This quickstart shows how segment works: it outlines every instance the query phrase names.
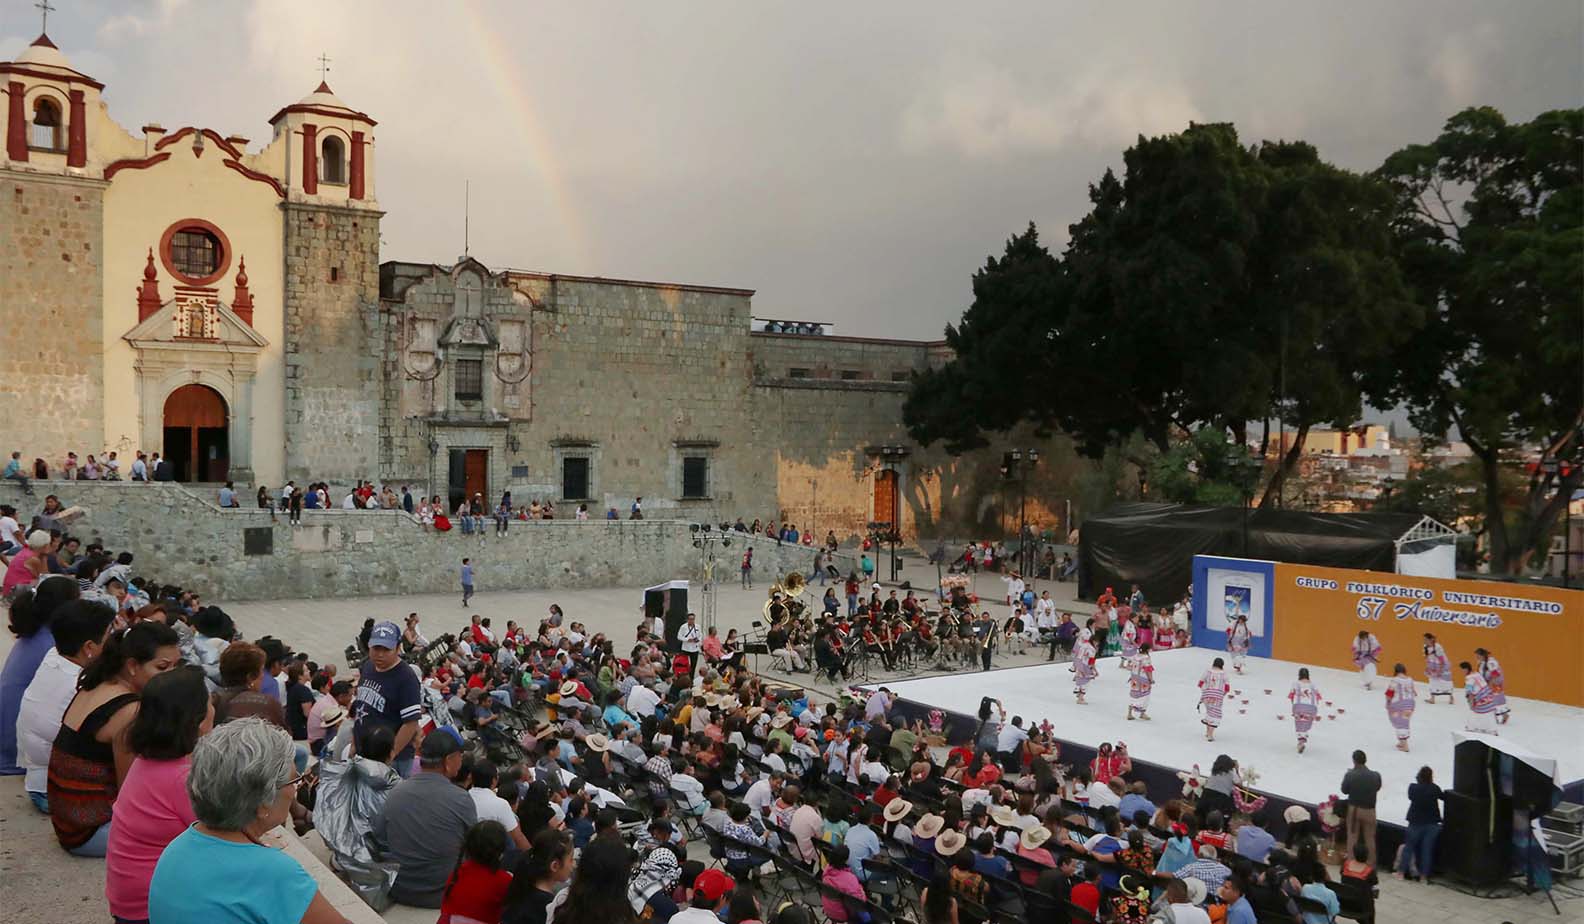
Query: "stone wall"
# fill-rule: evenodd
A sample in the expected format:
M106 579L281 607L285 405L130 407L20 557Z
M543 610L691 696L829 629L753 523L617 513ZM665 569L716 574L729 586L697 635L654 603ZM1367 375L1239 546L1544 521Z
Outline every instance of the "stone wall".
M0 338L0 400L6 408L0 427L0 465L19 449L30 473L32 458L43 457L54 470L70 451L99 453L105 429L103 407L102 256L103 182L0 170Z
M482 315L502 344L487 348L485 399L478 408L456 408L446 395L455 348L445 348L435 368L411 333L429 325L440 335L469 314L456 306L455 269L386 263L383 314L387 341L403 350L401 363L387 363L387 394L398 398L401 410L391 423L393 450L387 476L429 486L430 493L445 494L449 447L489 449L489 496L493 502L506 489L520 505L550 498L567 518L580 500L562 495L562 462L569 455L590 459L589 507L596 518L613 506L625 517L633 500L641 495L647 515L716 522L773 502L772 458L752 440L751 371L747 346L751 291L505 271L489 280L480 296ZM709 459L706 497L682 498L682 460L690 455ZM523 314L528 306L527 374L505 355L510 338L500 335ZM502 300L491 293L503 281L518 301Z
M285 211L285 475L300 484L318 480L353 481L377 476L380 411L380 351L383 345L378 329L379 213L371 210L319 206L290 202L281 206Z
M831 528L844 540L863 533L868 522L891 520L890 510L876 510L875 475L886 467L877 448L896 445L908 451L897 467L901 497L899 505L904 536L921 542L937 538L985 538L1016 535L1020 512L1038 528L1064 529L1065 500L1075 496L1077 479L1084 466L1065 437L1040 438L1024 426L987 448L952 457L939 445L919 448L903 427L902 410L909 388L902 373L926 369L946 358L938 344L854 338L757 334L752 335L756 375L753 402L762 441L775 447L776 507L755 516L789 521L822 536ZM1027 472L1026 506L1024 484L1001 476L1002 453L1013 448L1040 450L1042 461ZM788 375L792 369L808 370L808 377ZM769 439L773 431L788 438Z
M461 558L471 557L479 590L574 587L641 586L678 578L700 580L702 559L687 522L663 519L516 522L505 538L434 532L401 511L304 511L301 526L293 527L285 516L254 508L222 509L209 497L175 483L37 482L35 496L25 496L15 483L0 483L0 501L17 507L21 520L35 515L48 493L89 512L68 530L86 541L99 540L112 549L134 552L134 574L195 589L214 600L329 597L455 591ZM735 580L743 546L753 542L759 576L810 570L812 550L732 534L732 545L718 552L717 580ZM844 557L837 566L852 567Z

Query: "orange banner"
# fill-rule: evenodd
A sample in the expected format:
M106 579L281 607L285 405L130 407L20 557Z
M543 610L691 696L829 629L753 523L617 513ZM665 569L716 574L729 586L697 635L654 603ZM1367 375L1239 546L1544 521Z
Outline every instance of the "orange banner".
M1363 628L1375 634L1385 648L1379 672L1389 677L1394 663L1402 662L1416 679L1425 680L1423 633L1435 633L1454 666L1454 682L1461 687L1462 675L1455 665L1465 660L1476 664L1475 648L1486 648L1502 663L1507 694L1584 707L1584 591L1483 581L1453 580L1277 563L1274 576L1272 657L1331 668L1352 669L1351 640Z

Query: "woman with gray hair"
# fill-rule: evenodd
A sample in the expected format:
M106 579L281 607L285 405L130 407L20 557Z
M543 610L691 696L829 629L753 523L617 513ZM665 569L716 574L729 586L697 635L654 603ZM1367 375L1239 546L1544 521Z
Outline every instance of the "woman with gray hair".
M224 724L199 740L193 753L186 787L197 822L171 842L160 857L149 887L150 924L178 924L195 921L217 924L267 922L279 924L347 924L323 894L312 876L290 857L259 842L264 833L286 822L302 778L295 769L293 744L287 732L254 716Z

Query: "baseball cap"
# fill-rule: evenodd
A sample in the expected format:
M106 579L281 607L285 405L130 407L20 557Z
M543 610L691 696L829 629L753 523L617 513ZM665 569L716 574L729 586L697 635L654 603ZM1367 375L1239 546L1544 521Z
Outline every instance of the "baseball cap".
M376 624L371 631L369 642L369 647L382 647L392 649L398 648L403 631L393 622L388 620Z
M422 760L428 762L438 761L462 750L461 746L453 736L442 731L438 731L425 737L422 744L420 754Z
M707 869L694 880L693 891L708 901L716 901L735 888L735 882L730 876L718 869Z

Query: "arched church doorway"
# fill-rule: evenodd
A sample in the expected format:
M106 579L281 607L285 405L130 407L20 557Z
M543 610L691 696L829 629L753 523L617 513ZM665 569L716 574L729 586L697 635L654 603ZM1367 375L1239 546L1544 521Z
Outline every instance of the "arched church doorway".
M188 384L175 390L167 397L163 412L163 442L166 460L173 466L175 480L183 482L203 481L222 482L226 480L229 466L228 414L224 399L212 388L196 384Z

